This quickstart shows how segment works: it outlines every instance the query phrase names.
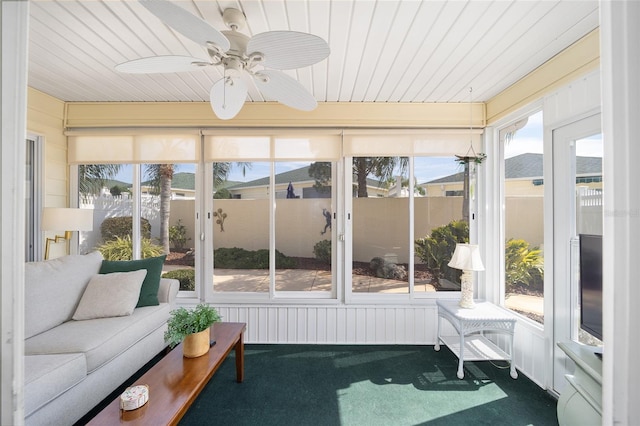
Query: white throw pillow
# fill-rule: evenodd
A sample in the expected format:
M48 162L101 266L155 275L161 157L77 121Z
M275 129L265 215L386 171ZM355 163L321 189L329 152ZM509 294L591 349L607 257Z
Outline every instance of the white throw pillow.
M118 272L106 274L97 274L92 277L87 286L76 310L72 318L74 320L83 320L131 315L137 304L142 284L147 272L145 269L128 272Z

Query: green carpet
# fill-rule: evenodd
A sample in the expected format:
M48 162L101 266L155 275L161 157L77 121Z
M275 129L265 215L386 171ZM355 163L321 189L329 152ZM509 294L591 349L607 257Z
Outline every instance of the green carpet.
M252 345L245 345L245 381L239 385L235 380L235 361L232 353L220 368L182 419L181 426L196 425L398 425L556 425L556 400L521 374L517 380L511 379L505 363L498 364L499 368L489 362L465 363L465 379L456 378L457 360L445 346L438 353L430 346Z

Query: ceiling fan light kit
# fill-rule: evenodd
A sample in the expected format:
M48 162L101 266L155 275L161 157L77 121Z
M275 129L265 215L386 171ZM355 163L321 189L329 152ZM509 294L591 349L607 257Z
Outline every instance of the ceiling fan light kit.
M119 72L135 74L144 73L169 73L190 71L210 66L223 66L223 77L214 84L210 91L210 102L213 110L217 117L223 120L231 119L239 113L247 97L248 89L242 78L244 72L252 76L257 88L266 96L292 108L304 111L311 111L317 106L317 102L311 93L295 79L281 71L309 66L319 62L328 57L330 50L328 44L321 38L311 34L293 31L269 31L250 37L238 31L246 28L246 18L240 10L231 8L224 10L222 18L229 30L218 31L206 22L177 5L167 0L141 0L141 4L154 15L167 25L188 38L204 46L209 56L209 60L187 56L174 55L156 56L137 59L119 64L114 68ZM261 65L263 69L254 69Z

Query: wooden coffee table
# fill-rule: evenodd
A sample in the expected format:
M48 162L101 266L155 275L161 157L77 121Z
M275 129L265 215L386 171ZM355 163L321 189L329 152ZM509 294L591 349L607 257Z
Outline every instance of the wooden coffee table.
M219 322L212 326L212 338L217 342L206 355L196 358L183 358L182 343L172 350L132 385L140 385L145 384L149 386L149 400L143 407L130 411L121 411L119 397L113 401L93 419L87 424L92 425L112 425L117 424L140 425L174 425L179 421L198 395L231 351L235 347L237 382L242 382L244 377L244 351L243 334L246 328L246 323Z

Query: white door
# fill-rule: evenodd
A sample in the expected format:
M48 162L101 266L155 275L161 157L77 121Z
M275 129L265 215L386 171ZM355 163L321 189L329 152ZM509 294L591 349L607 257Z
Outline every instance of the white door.
M581 206L580 197L588 193L592 199L602 199L602 144L600 114L596 114L553 130L553 262L553 325L553 389L560 394L566 383L564 375L573 371L573 364L557 346L558 341L579 340L578 269L578 234L583 233L602 233L602 204L596 200L589 203L590 207Z

